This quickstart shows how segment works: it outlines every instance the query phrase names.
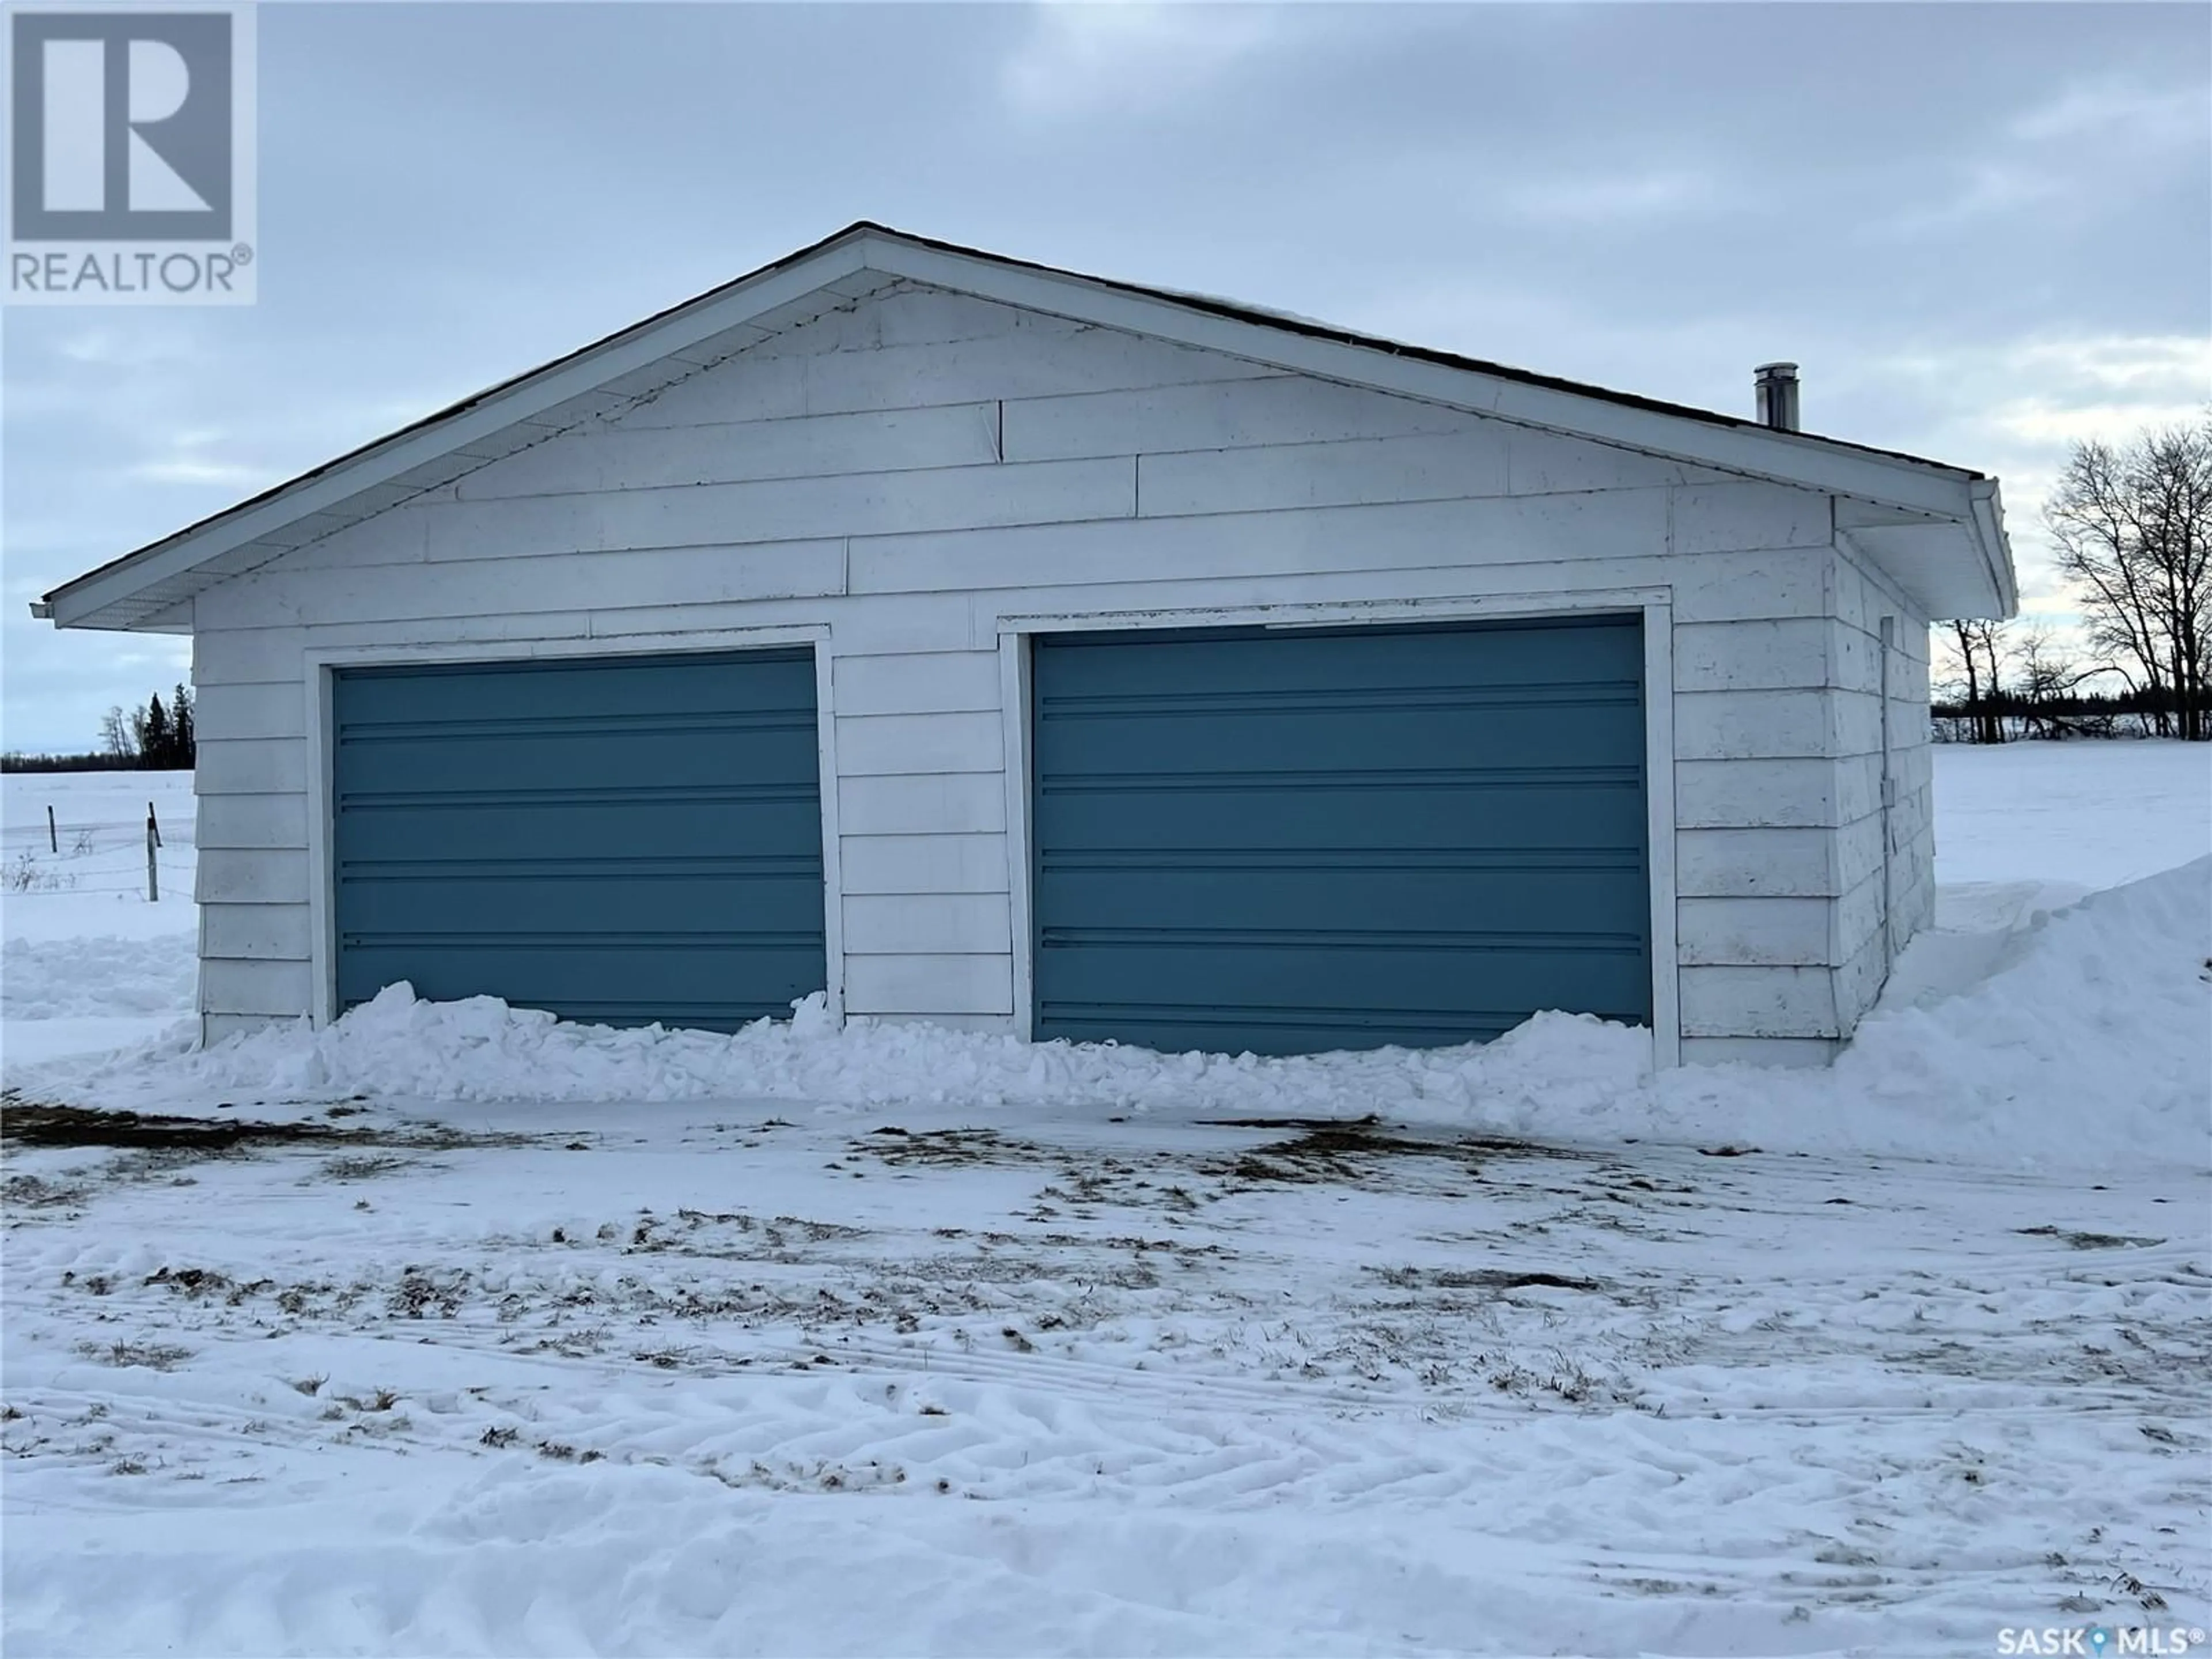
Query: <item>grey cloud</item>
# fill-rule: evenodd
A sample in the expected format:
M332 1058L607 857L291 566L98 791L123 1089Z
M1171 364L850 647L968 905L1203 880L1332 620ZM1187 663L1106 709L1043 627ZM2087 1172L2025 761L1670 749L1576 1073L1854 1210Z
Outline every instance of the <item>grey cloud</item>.
M1805 362L1809 425L2033 479L2063 453L2065 424L2172 406L2174 374L2112 381L2130 339L2182 343L2207 338L2212 174L2203 143L2212 18L2202 7L2064 5L1363 6L1103 14L982 6L313 6L261 11L262 301L250 311L17 313L0 348L5 402L4 742L37 747L89 742L100 709L173 679L174 644L46 634L20 599L422 412L865 216L1058 264L1237 296L1452 349L1690 402L1746 408L1751 364L1776 355ZM2034 501L2012 490L2013 523L2032 524Z

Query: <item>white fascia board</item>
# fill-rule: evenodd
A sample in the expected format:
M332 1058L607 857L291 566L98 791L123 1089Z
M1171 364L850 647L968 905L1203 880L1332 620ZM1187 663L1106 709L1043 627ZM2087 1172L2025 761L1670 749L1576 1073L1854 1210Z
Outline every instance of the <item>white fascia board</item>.
M1948 467L1838 448L1816 438L1750 426L1729 427L1339 341L1195 310L1167 301L1101 286L1079 277L1018 268L872 234L864 237L868 264L914 281L1308 374L1781 483L1962 520L1972 515L1971 475Z
M2016 574L2003 522L2002 495L1996 479L1978 480L1973 489L1973 522L1977 542L1990 574L1997 605L1991 620L2007 619L2018 614L2019 604Z
M426 427L381 445L252 506L158 545L130 562L79 579L51 594L52 619L58 628L81 624L102 608L317 511L329 509L361 491L492 434L624 374L643 368L693 344L866 268L860 239L855 238L578 354L554 368L532 374Z

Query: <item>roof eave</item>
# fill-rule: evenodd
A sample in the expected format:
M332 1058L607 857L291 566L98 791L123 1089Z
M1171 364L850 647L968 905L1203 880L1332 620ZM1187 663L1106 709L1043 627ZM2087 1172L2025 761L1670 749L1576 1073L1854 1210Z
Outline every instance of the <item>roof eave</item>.
M43 598L44 617L59 627L139 627L126 602L159 583L441 457L451 455L577 396L865 270L1267 364L1757 477L1974 524L1998 592L2014 604L1992 481L1962 469L1462 358L1235 306L1006 258L861 222L792 255L457 404L67 583Z
M856 227L781 261L460 401L63 585L38 600L58 627L93 626L92 614L151 585L429 461L462 448L632 370L644 368L740 324L744 317L726 314L742 303L746 315L758 315L863 269L860 232Z
M1964 489L1956 512L1942 514L1904 514L1854 501L1838 501L1836 530L1839 547L1875 569L1927 620L2002 618L2015 613L2018 600L1994 481L1978 479Z

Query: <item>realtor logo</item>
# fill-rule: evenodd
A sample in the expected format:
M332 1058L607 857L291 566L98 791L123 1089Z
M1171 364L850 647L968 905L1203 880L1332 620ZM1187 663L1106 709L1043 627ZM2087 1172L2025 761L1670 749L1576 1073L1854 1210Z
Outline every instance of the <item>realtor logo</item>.
M9 16L10 112L6 300L19 303L241 303L253 299L252 13L247 5L171 9L18 9Z

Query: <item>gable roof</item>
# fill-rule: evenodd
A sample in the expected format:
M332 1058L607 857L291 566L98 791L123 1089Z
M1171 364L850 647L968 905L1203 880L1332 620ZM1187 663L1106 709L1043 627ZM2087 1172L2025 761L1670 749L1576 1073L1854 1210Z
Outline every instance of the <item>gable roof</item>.
M1689 462L1852 499L1844 532L1932 617L2009 616L2017 598L1996 480L1976 471L1837 439L1773 429L1754 421L1374 337L1220 299L1097 277L861 222L527 372L502 381L70 580L33 604L33 614L64 627L155 629L178 626L169 613L194 593L596 416L612 412L822 312L902 279Z

